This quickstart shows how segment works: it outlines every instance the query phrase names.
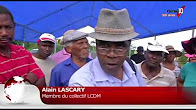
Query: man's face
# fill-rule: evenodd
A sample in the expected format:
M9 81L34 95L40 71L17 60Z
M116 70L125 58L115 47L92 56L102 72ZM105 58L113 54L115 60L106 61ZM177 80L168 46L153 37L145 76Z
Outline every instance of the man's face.
M80 58L84 59L88 58L89 52L89 44L87 38L83 38L75 41L73 41L73 44L71 48L72 49L71 53L72 55L77 57Z
M150 67L159 67L160 63L162 62L164 57L164 53L163 52L155 51L151 51L147 50L146 54L145 52L145 57L147 65Z
M118 72L122 67L124 61L126 57L129 47L130 43L129 41L119 42L110 42L97 40L96 43L97 46L96 47L97 55L101 66L103 70L107 73L114 75L118 73Z
M14 38L15 30L15 26L12 20L11 19L10 15L8 14L0 14L0 47L5 47L9 46L12 42Z
M44 58L46 58L51 55L54 49L54 43L49 41L40 41L38 44L38 48L39 50L38 51L40 55Z
M137 51L139 55L143 55L144 54L144 50L137 50Z
M176 57L176 52L172 51L170 51L169 54L166 54L165 57L167 60L168 61L173 62L175 57Z

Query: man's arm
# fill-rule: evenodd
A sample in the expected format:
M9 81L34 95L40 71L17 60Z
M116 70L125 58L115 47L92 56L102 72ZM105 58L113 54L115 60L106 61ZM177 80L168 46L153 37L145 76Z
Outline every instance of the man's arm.
M35 83L34 85L37 86L46 86L45 77L41 77L43 78L38 79Z
M59 74L61 73L61 69L57 68L59 66L56 66L52 69L50 78L50 82L49 86L60 86L60 81L59 78L60 80L60 75Z
M140 65L135 64L135 62L133 62L134 64L134 66L136 70L136 76L140 87L141 86L146 86L147 84L146 85L146 81L142 76L142 74L138 67Z
M179 87L183 87L184 81L181 77L181 76L180 74L177 80L177 86Z
M39 79L37 77L34 73L28 73L27 77L25 78L27 79L31 82L30 83L36 86L46 86L45 77L43 77Z
M45 77L44 73L43 72L40 68L35 62L35 61L32 56L32 54L28 51L26 49L26 54L30 55L29 56L29 64L31 65L28 66L29 70L29 74L28 72L27 78L31 83L32 84L36 86L46 86Z

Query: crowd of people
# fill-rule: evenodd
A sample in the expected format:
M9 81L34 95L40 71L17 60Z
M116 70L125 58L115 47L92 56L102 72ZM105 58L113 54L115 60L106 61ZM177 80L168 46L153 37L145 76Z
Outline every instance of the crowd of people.
M15 30L15 23L13 15L6 7L0 6L0 80L0 84L5 84L7 80L8 80L14 76L21 76L29 80L31 84L38 86L91 86L95 87L104 86L108 86L149 87L196 87L196 37L186 41L182 41L182 46L187 53L185 55L188 59L187 63L182 66L177 62L175 62L175 58L182 56L182 52L175 50L173 46L169 45L165 47L156 41L150 42L149 41L146 52L141 45L137 49L137 54L131 56L129 60L127 60L127 56L130 49L131 40L140 34L134 31L134 27L131 22L128 11L125 9L117 10L113 10L105 8L101 9L99 15L98 22L95 28L95 32L89 34L77 31L78 30L69 30L64 33L60 43L64 48L60 51L52 55L56 41L55 36L49 33L42 34L37 41L38 51L32 54L23 47L21 46L15 45L11 42L14 40ZM91 37L96 39L96 50L97 58L91 58L89 51L89 45L87 37Z

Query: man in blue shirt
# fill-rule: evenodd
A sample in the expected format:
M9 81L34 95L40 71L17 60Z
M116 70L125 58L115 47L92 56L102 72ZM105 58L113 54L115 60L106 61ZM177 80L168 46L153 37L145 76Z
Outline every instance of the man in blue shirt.
M51 73L50 86L68 86L69 80L72 75L81 67L91 60L92 59L88 58L89 52L89 44L87 38L88 34L74 30L70 30L66 32L65 32L63 36L63 42L65 46L66 51L71 54L71 57L64 61L60 63L53 68Z
M134 28L131 24L128 12L126 9L118 10L102 9L100 13L97 26L95 28L95 32L90 34L90 36L96 39L96 48L97 58L88 63L81 68L72 75L69 82L69 86L96 86L94 87L101 86L145 86L146 84L139 71L135 63L134 64L135 70L136 68L136 73L134 72L130 66L127 61L125 61L127 54L129 51L130 43L132 38L136 37L139 33L134 32Z

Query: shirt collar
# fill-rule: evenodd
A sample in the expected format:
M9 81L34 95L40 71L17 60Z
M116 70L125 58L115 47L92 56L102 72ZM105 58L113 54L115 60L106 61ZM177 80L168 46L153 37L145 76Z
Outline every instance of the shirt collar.
M143 72L142 71L141 66L143 62L144 64L144 61L142 61L142 62L138 64L138 68L141 72L142 77L146 79L147 79L147 78ZM163 69L163 68L160 64L161 68L160 73L159 73L154 77L163 77L164 74Z
M70 53L66 52L64 48L62 50L63 55L72 55Z
M17 50L13 44L12 44L8 47L10 47L10 52L16 52ZM0 55L6 57L4 54L0 53Z
M158 73L158 77L163 77L164 75L163 68L165 67L161 66L161 69L159 75Z
M69 65L73 66L75 69L79 69L80 67L73 62L73 60L72 55L71 57L64 61L64 65L67 65L65 66ZM87 58L87 62L91 61L93 59Z
M93 66L92 70L94 70L94 73L95 81L105 81L110 79L109 74L106 74L101 67L99 60L98 62L98 57L96 57L93 62Z
M65 66L71 65L73 68L78 69L79 69L79 66L74 63L72 57L71 55L71 57L64 61L64 65L67 65Z
M109 74L104 72L100 65L100 63L97 57L93 60L93 65L92 70L94 70L94 73L95 81L106 81L108 80L110 82L117 82L115 81L113 76ZM132 70L127 61L124 61L123 66L123 72L124 70L123 75L123 80L127 80L133 76L133 74L134 74L136 73ZM128 78L125 77L127 76Z

